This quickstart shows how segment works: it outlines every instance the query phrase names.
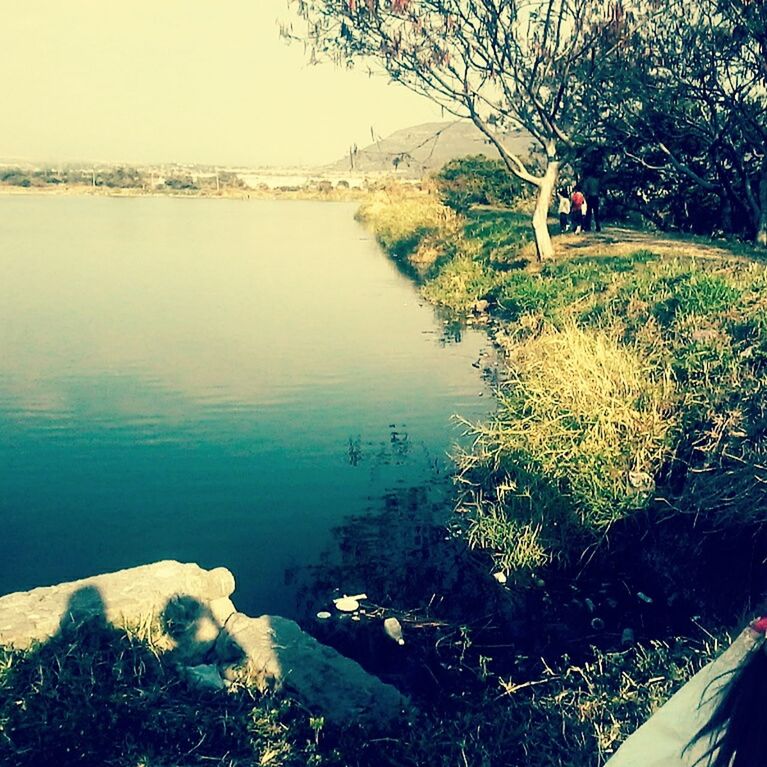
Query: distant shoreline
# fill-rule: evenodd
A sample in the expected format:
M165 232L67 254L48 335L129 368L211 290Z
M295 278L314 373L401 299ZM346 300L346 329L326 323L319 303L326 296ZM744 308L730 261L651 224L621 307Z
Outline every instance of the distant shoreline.
M370 192L360 188L336 189L325 191L313 189L282 190L276 189L229 189L218 191L197 190L186 192L175 190L164 191L156 189L123 188L85 185L27 186L0 184L0 196L78 196L135 198L139 197L205 199L235 199L292 200L342 202L358 202L367 198Z

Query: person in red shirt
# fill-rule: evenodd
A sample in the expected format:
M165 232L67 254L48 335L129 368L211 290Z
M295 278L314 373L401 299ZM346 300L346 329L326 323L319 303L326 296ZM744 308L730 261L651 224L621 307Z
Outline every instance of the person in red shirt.
M571 198L571 212L572 226L574 233L578 234L582 231L584 216L586 212L586 200L580 188L576 187Z

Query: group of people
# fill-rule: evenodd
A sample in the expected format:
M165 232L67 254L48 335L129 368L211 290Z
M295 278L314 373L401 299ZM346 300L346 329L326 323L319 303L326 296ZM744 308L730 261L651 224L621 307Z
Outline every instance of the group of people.
M581 184L575 186L572 192L568 186L561 187L558 191L559 204L558 208L561 234L571 230L577 234L583 231L591 231L592 223L596 232L601 231L601 223L599 213L599 179L593 176L587 176Z

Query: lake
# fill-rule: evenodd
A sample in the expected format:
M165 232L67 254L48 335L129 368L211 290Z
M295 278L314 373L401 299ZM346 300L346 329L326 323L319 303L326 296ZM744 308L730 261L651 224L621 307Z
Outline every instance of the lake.
M293 616L318 608L321 590L369 588L371 598L398 599L391 591L411 587L442 537L449 465L446 454L461 431L450 415L479 419L494 406L477 364L488 352L484 333L447 326L353 217L355 205L310 202L201 199L0 196L0 504L4 532L0 562L0 594L169 558L231 568L237 580L236 605L249 614L272 612Z

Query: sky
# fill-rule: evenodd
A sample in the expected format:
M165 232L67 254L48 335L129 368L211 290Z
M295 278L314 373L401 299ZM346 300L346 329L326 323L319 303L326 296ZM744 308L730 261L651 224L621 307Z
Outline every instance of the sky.
M311 66L301 44L288 45L280 38L278 22L291 18L286 0L0 0L3 39L0 48L0 157L46 162L85 160L137 163L173 162L257 166L316 165L343 157L352 143L370 144L371 128L381 137L409 125L445 119L437 106L381 75L370 77L365 66L351 71L328 64Z

